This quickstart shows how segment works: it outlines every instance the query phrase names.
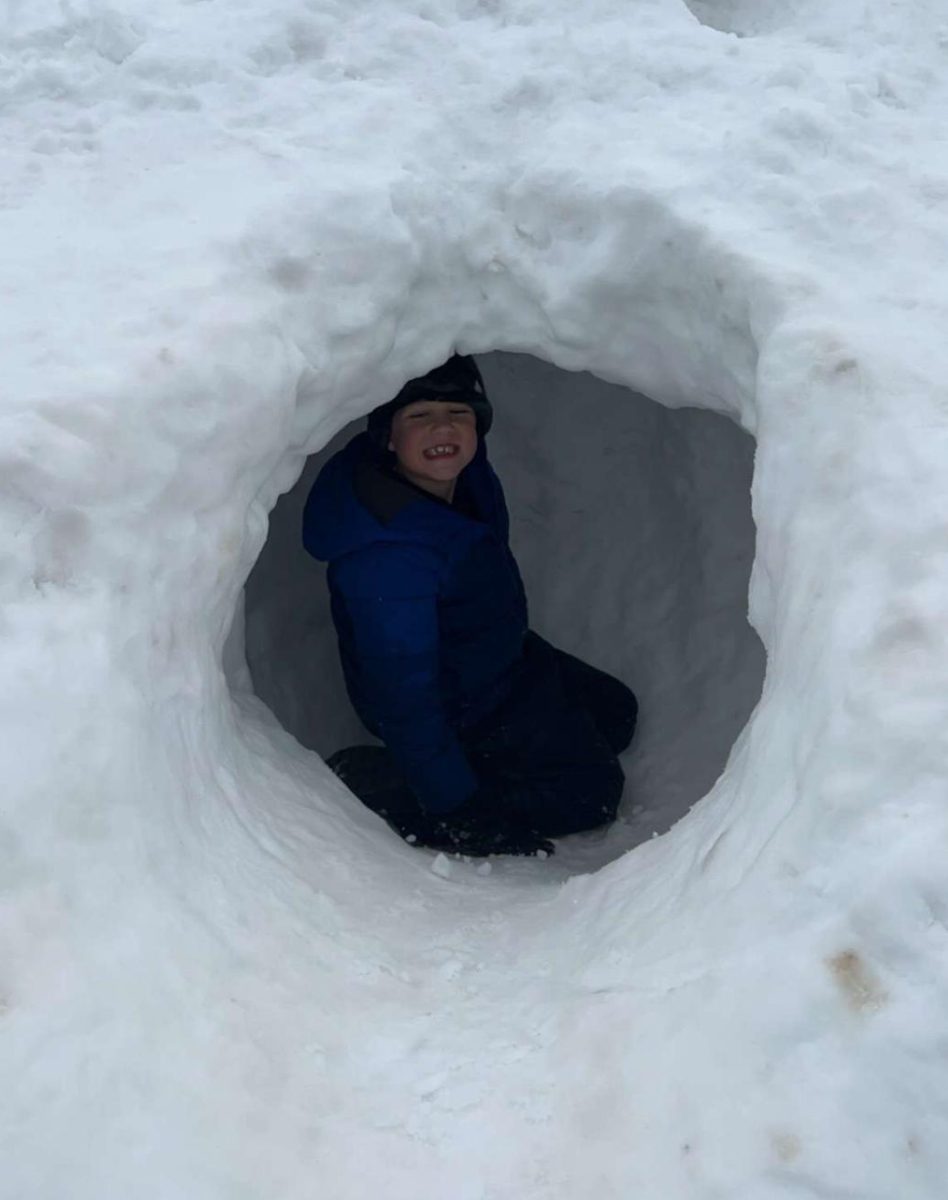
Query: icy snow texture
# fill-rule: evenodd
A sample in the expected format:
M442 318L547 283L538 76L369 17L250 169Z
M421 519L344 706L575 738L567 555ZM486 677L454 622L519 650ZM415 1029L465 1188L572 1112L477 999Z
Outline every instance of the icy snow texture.
M589 0L582 6L538 0L220 0L34 1L5 6L0 458L3 951L0 955L0 1195L34 1200L310 1198L747 1200L940 1200L948 1172L946 775L948 771L946 292L946 66L948 26L940 0L771 3ZM441 864L396 842L245 691L238 636L228 644L231 695L220 662L242 586L265 539L267 513L312 450L458 343L465 351L512 350L595 374L668 406L699 405L731 416L757 438L753 491L757 539L749 612L769 658L762 699L712 793L673 830L595 873L563 881L552 863Z

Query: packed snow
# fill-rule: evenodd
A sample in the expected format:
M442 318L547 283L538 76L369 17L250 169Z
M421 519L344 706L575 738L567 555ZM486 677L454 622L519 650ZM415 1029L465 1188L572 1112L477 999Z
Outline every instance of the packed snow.
M941 1200L948 1171L948 871L947 406L948 22L938 1L602 0L479 0L7 0L0 29L3 408L0 412L0 797L0 1195L5 1200L362 1200L380 1193L395 1200ZM491 449L510 496L516 542L540 629L642 688L643 741L629 752L625 819L608 836L570 839L551 860L470 862L405 846L331 775L319 756L350 734L318 574L290 546L294 487L338 434L455 348L482 356L499 412Z

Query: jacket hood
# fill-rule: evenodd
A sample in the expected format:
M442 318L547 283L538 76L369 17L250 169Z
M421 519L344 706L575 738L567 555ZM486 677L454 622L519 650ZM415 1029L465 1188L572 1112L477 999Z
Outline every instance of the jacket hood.
M440 542L457 522L468 520L460 509L429 495L392 472L368 434L360 433L324 465L307 499L303 519L303 542L307 551L319 561L330 562L375 542L409 540ZM458 491L471 497L482 512L490 492L490 474L483 439L479 439L475 457L459 476Z

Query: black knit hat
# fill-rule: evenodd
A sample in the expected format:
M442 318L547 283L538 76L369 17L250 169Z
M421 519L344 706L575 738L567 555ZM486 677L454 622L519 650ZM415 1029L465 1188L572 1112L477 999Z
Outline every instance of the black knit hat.
M395 398L375 409L368 415L367 432L377 446L383 450L387 449L390 436L392 420L396 412L412 403L423 400L459 401L469 406L475 414L478 436L483 437L491 428L493 412L485 390L483 380L473 357L455 354L445 363L422 376L407 382Z

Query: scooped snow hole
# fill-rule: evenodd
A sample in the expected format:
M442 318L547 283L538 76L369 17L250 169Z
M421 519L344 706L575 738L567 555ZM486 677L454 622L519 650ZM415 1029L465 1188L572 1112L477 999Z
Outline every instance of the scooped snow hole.
M527 355L495 353L478 357L496 413L488 453L504 485L511 517L511 541L526 583L532 626L555 644L623 678L639 695L641 719L635 742L623 759L627 782L619 824L609 835L604 861L674 824L714 783L761 693L765 663L763 646L747 620L747 595L756 536L749 503L755 442L731 420L705 409L671 409L585 373L569 373ZM323 463L362 426L359 422L345 428L320 452L312 456L296 485L278 501L271 515L268 538L246 585L246 654L256 692L299 743L325 756L345 745L368 740L345 694L323 567L305 554L300 541L301 514L309 490Z

